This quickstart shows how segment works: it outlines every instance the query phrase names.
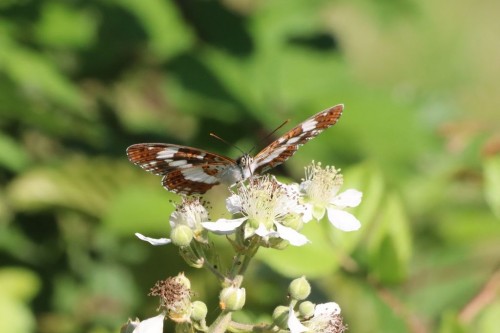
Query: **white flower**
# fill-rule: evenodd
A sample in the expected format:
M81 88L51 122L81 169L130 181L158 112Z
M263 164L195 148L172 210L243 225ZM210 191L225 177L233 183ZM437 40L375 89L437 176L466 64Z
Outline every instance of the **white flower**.
M300 185L300 190L303 195L304 204L306 208L304 215L304 221L307 222L314 218L319 221L323 218L326 211L329 221L337 228L344 231L353 231L359 229L361 225L357 218L343 209L350 207L355 207L359 205L362 197L362 193L353 189L349 189L341 193L338 193L343 183L343 178L338 169L331 166L322 168L320 163L313 163L306 168L306 175L305 179Z
M334 302L325 303L316 305L312 318L305 321L303 323L298 320L292 307L290 307L288 321L288 327L291 333L300 333L308 331L318 333L341 333L345 331L346 327L343 323L342 318L340 315L341 310L338 304Z
M202 226L202 222L209 221L208 213L198 197L183 197L181 202L178 206L177 204L173 213L171 214L169 222L172 230L178 227L183 226L187 227L192 230L194 239L200 242L206 242L206 237L205 232ZM166 238L151 238L138 233L134 233L138 238L151 244L156 246L169 244L173 240Z
M218 234L228 234L233 233L241 226L245 223L244 227L244 238L250 237L256 234L266 240L270 238L280 238L289 241L290 244L297 246L303 245L308 242L307 238L292 228L287 226L288 220L294 217L298 218L300 213L305 209L298 203L298 191L291 186L284 185L269 175L252 178L247 186L242 183L238 185L236 193L234 193L227 199L226 206L230 213L243 215L243 217L232 219L220 219L215 222L202 223L203 227Z
M130 321L122 327L121 332L144 333L163 333L163 327L165 315L163 313L157 316L152 317L141 322L138 319L134 321Z

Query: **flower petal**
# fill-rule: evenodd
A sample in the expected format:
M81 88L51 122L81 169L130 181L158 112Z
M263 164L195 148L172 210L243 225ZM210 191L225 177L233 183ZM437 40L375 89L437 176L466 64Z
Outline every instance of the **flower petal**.
M248 217L241 217L243 218L231 219L226 219L222 218L214 222L203 222L201 223L204 228L217 234L230 234L232 233L248 219Z
M241 212L242 210L242 201L240 196L235 194L234 194L227 198L226 201L226 207L231 214L236 214Z
M138 326L134 329L132 333L161 333L163 332L164 314L160 314L160 315L147 319L139 323Z
M289 312L287 324L290 331L290 333L300 333L308 331L308 328L301 323L295 315L295 313L292 307L290 307Z
M289 241L291 245L296 246L301 246L308 243L309 241L307 237L293 229L282 225L278 223L275 223L276 228L280 238Z
M268 230L265 226L264 224L260 223L258 228L256 229L254 233L261 237L266 239L270 237L274 237L275 238L279 237L279 236L278 232L272 230Z
M353 215L347 212L334 208L328 207L327 209L328 217L329 221L337 228L346 232L358 230L361 226L360 221Z
M362 197L362 192L359 191L354 189L349 189L345 191L334 197L330 202L332 204L338 207L344 208L345 207L355 207L359 205L361 201Z
M307 223L313 219L313 209L312 204L305 204L303 205L304 209L302 213L302 218L303 222Z
M327 302L329 303L325 303L316 305L314 313L314 317L324 316L328 316L329 317L338 314L340 314L341 310L339 305L337 303L333 302Z
M139 233L135 233L136 237L151 244L155 246L164 245L171 243L171 240L166 238L158 238L160 239L152 238L148 237L143 235Z

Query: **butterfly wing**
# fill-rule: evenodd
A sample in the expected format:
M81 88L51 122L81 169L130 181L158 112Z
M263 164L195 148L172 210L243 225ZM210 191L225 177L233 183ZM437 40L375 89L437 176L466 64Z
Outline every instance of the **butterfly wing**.
M304 144L309 140L315 137L323 131L336 123L341 115L343 110L343 104L339 104L328 109L322 111L309 118L295 127L267 146L254 157L254 164L255 168L254 173L262 173L284 162L296 152L300 146Z
M191 147L170 144L154 143L145 143L141 144L135 144L127 148L127 155L130 161L145 170L154 174L163 176L162 183L166 189L175 193L190 194L203 194L212 187L220 183L222 175L229 169L236 166L236 162L233 160L224 156Z

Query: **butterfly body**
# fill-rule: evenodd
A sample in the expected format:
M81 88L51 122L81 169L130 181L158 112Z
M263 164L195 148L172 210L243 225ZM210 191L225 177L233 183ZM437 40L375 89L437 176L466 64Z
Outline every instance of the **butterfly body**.
M342 113L343 105L338 105L320 112L309 118L271 143L254 157L246 153L237 160L196 148L172 144L154 143L147 143L135 144L127 148L127 154L130 161L151 173L163 176L162 183L167 190L177 193L186 194L203 194L212 187L221 183L230 184L245 180L256 174L260 174L284 162L295 153L300 146L320 133L325 129L335 124Z

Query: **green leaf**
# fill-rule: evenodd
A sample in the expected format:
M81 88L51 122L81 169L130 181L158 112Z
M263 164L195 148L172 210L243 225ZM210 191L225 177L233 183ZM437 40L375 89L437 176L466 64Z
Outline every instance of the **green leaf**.
M41 283L38 277L32 272L23 268L5 267L0 270L0 295L24 301L30 301L38 292L41 286Z
M132 235L135 231L155 237L149 233L154 233L161 237L167 237L170 231L169 222L169 217L175 207L171 202L179 197L177 195L166 191L157 183L152 184L148 183L143 184L136 184L128 186L120 191L109 204L107 212L103 218L103 222L105 226L114 231L124 235Z
M96 38L97 26L96 18L87 11L74 8L63 2L44 2L41 12L41 18L36 27L35 31L39 41L47 45L55 47L70 47L85 48L92 44Z
M448 310L442 315L441 320L438 331L438 333L463 333L470 332L462 323L461 324L459 320L456 313L450 310ZM484 331L479 331L482 332Z
M190 47L194 41L194 35L190 27L183 21L182 16L178 9L172 1L150 0L143 0L139 1L129 0L114 0L115 3L126 8L140 20L148 34L151 48L155 54L161 58L167 58L180 53Z
M101 216L108 208L109 203L118 190L130 180L135 178L134 174L135 170L126 161L114 162L107 159L100 159L74 158L52 167L42 167L25 172L10 183L7 189L7 195L12 205L18 210L31 211L56 207L62 207L76 210L87 213L91 216Z
M488 158L483 162L484 174L484 188L486 200L494 214L495 214L497 218L500 218L500 156L494 156L489 158Z
M0 165L12 171L19 172L28 165L29 161L29 157L24 148L20 144L9 137L0 133Z
M82 110L83 102L83 97L78 89L64 74L60 72L55 63L41 53L32 51L24 47L9 39L0 28L0 70L6 73L20 88L31 92L30 96L34 96L38 94L43 95L52 101L68 108L69 111L78 111ZM79 114L88 117L88 113L84 113L80 112Z
M368 243L368 253L371 258L370 264L374 273L381 282L389 283L393 283L401 281L405 279L408 273L408 266L412 250L412 244L408 218L400 198L396 193L389 193L378 217L379 221L374 227L373 234Z
M498 328L500 327L500 302L497 298L497 300L490 304L482 310L476 323L475 322L476 331L483 333L494 333L498 332Z
M278 251L271 249L263 249L257 254L257 258L262 261L281 274L290 278L305 275L309 278L312 278L326 275L338 268L340 260L339 253L333 250L327 237L325 237L324 227L319 223L315 221L310 221L301 232L307 236L311 243L299 247L289 246L283 251Z

